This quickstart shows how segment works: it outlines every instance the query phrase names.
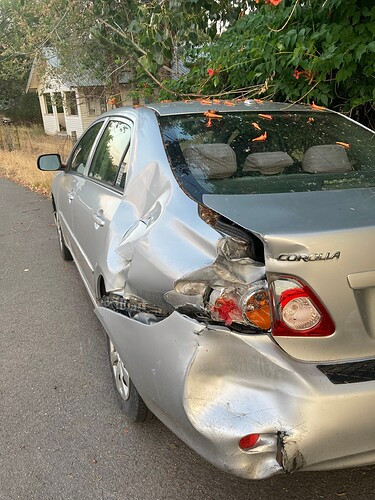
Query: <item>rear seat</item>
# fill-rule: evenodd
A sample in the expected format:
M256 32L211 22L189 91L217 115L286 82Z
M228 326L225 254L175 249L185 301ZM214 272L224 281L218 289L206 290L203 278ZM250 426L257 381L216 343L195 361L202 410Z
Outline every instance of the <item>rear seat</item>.
M302 162L302 171L310 173L333 173L348 172L352 170L352 167L346 151L342 146L334 144L332 145L321 145L310 147L304 154Z
M194 144L187 146L183 152L187 164L195 176L208 179L222 179L230 177L237 171L237 164L236 155L233 149L227 144L217 143L219 144Z
M243 172L252 172L257 171L264 175L272 175L281 173L286 167L293 165L293 160L286 152L278 151L276 152L269 152L253 153L247 156L243 168Z
M256 183L253 187L265 181L264 176L269 176L280 174L288 167L292 166L294 162L290 155L283 151L256 153L249 154L246 158L243 167L242 173L237 170L237 163L236 154L230 145L222 143L214 144L190 144L183 151L186 162L195 178L208 181L214 185L217 192L238 192L250 182L248 189L252 189L252 183ZM306 150L302 160L302 173L333 173L348 172L352 170L351 162L344 147L334 144L313 146ZM253 176L258 171L261 175ZM292 175L299 175L295 171ZM285 179L289 178L286 174Z

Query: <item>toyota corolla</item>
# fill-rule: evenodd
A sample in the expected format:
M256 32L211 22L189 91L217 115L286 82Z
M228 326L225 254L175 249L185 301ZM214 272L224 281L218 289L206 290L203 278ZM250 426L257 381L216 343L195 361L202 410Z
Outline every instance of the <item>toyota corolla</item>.
M74 260L106 332L113 379L123 411L133 421L148 421L154 414L195 451L220 468L246 478L262 478L299 469L322 470L375 463L375 133L343 115L318 107L255 101L242 102L194 101L115 109L101 116L83 134L64 165L58 155L44 155L37 160L40 170L58 170L52 185L52 203L62 258Z

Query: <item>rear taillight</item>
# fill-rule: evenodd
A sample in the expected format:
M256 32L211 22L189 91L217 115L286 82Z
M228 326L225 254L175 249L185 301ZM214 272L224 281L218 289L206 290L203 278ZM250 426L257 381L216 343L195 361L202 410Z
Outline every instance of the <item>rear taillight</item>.
M239 288L228 287L213 291L210 297L211 302L210 307L211 318L217 321L223 321L228 327L233 323L250 325L264 332L269 331L271 327L271 314L268 289L266 280L259 280L249 285L248 288Z
M335 329L334 323L325 307L308 286L295 278L287 277L283 276L273 281L270 286L270 291L272 299L272 336L286 336L321 337L328 336L334 333Z

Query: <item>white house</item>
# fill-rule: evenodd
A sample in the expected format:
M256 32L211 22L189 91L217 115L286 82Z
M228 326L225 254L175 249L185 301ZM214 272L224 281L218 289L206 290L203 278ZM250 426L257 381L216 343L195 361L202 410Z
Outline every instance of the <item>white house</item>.
M74 139L79 137L91 122L113 105L107 101L110 96L106 95L103 83L97 79L88 76L87 72L83 72L72 81L68 81L60 74L58 58L48 49L44 51L46 66L42 69L36 60L31 69L26 88L26 92L38 92L41 111L45 132L50 135L61 134L66 134ZM131 73L122 73L120 81L121 93L118 99L122 101L122 105L132 105L132 100L129 96Z

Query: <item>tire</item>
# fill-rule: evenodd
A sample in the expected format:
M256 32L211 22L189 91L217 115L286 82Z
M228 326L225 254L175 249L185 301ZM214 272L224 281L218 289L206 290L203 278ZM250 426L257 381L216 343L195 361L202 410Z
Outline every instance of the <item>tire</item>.
M119 404L126 417L131 421L141 423L153 420L154 416L152 412L148 408L142 399L134 385L119 355L109 337L107 337L108 349L112 378L115 390L118 397Z
M71 254L67 246L66 246L64 238L61 227L59 222L57 210L56 210L54 206L54 218L57 230L60 253L64 261L72 261L73 259Z

